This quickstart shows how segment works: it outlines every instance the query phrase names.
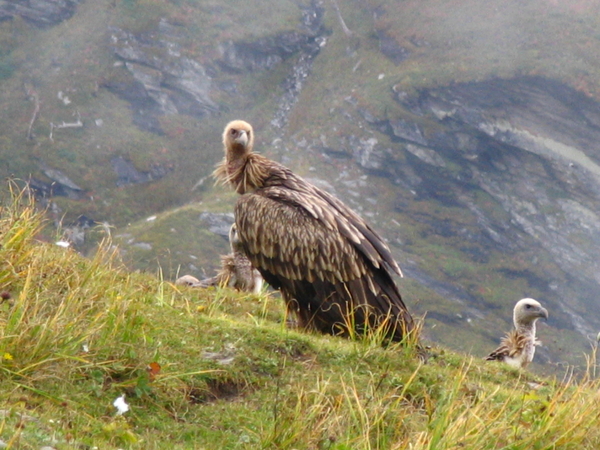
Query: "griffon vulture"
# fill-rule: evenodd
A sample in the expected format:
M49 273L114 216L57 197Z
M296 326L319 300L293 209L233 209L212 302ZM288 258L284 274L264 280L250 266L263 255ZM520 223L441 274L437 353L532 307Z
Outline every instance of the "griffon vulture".
M402 299L393 276L402 274L386 243L365 221L338 199L296 175L288 168L261 155L253 152L254 134L251 125L240 119L226 125L223 135L225 157L213 173L216 180L229 185L240 195L234 210L241 248L266 281L273 287L280 290L289 311L296 314L300 327L336 335L363 334L379 328L387 338L399 341L415 328L413 320Z
M221 256L221 267L216 276L201 281L190 275L185 275L177 279L175 283L181 285L186 285L194 287L207 287L216 286L233 288L239 291L250 292L257 294L261 291L263 284L263 279L259 272L253 267L241 248L235 223L230 227L229 238L231 254Z
M548 319L548 311L536 300L529 298L524 298L517 302L514 308L513 315L513 320L515 329L508 333L501 341L500 346L486 357L486 360L496 360L505 362L511 366L518 368L525 368L533 359L535 351L535 346L541 344L536 338L536 321L540 318Z

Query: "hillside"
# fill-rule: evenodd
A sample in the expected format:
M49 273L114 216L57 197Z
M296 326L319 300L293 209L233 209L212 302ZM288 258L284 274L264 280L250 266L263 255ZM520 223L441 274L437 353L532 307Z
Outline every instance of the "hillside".
M146 274L127 272L107 243L89 260L73 250L37 240L42 217L23 196L16 196L0 209L0 288L3 300L0 306L0 416L0 447L12 449L295 449L544 449L596 449L600 443L598 424L600 409L595 349L589 353L589 370L574 377L569 369L559 378L544 378L435 346L427 350L426 362L419 358L413 345L382 347L375 337L359 341L306 334L286 328L280 300L272 295L244 296L228 290L179 289L172 284ZM129 408L117 409L113 404L119 397Z
M244 118L254 124L260 151L336 195L370 221L387 240L406 277L398 282L414 315L425 316L424 335L431 342L480 357L496 346L500 335L511 326L509 313L518 298L535 297L550 310L550 322L541 326L536 372L561 373L568 364L584 370L586 354L600 327L598 313L600 230L597 209L600 194L599 73L598 4L592 1L502 0L497 2L457 1L279 0L275 2L166 0L17 0L0 3L0 175L29 185L55 228L46 234L70 240L76 250L91 257L99 241L110 233L126 267L174 280L178 274L211 275L227 244L222 232L231 223L234 194L213 185L209 175L221 155L220 133L229 119Z

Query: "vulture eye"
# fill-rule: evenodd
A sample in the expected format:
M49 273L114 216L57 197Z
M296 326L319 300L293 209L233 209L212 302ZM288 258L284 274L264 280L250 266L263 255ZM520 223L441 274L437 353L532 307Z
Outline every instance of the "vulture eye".
M233 129L231 131L231 135L234 136L237 134L237 130Z
M531 309L533 306L530 304L526 304L526 309Z

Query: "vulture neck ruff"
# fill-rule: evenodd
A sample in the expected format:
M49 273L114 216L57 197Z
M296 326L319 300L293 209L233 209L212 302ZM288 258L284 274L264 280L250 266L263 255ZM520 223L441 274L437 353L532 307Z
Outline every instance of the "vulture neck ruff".
M251 125L241 120L236 120L229 123L224 130L223 139L225 157L217 167L213 174L216 179L224 184L230 184L238 194L246 194L264 186L265 182L269 176L272 162L261 155L253 153L254 134Z
M263 162L269 162L269 160L255 153L249 153L242 156L231 155L228 153L223 161L217 167L213 174L216 179L222 183L231 185L238 194L244 194L252 192L264 186L266 179L270 176L268 168Z

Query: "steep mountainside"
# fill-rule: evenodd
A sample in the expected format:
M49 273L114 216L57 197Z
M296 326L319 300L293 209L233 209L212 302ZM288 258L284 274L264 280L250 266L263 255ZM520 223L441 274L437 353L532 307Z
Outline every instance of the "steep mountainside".
M550 321L539 328L543 343L538 360L548 369L568 363L584 364L580 356L600 328L598 255L600 244L598 209L600 190L600 82L599 5L589 1L554 2L550 0L478 2L331 0L259 2L254 0L219 2L149 0L39 1L0 1L0 174L28 181L53 222L84 253L106 233L111 233L131 268L158 271L172 279L179 273L210 276L228 244L225 239L235 195L212 183L210 173L221 154L220 133L229 120L242 117L255 125L259 150L338 196L364 216L386 237L407 277L398 281L413 312L426 316L425 334L432 340L481 355L492 349L508 326L513 304L522 297L536 297L550 310Z

